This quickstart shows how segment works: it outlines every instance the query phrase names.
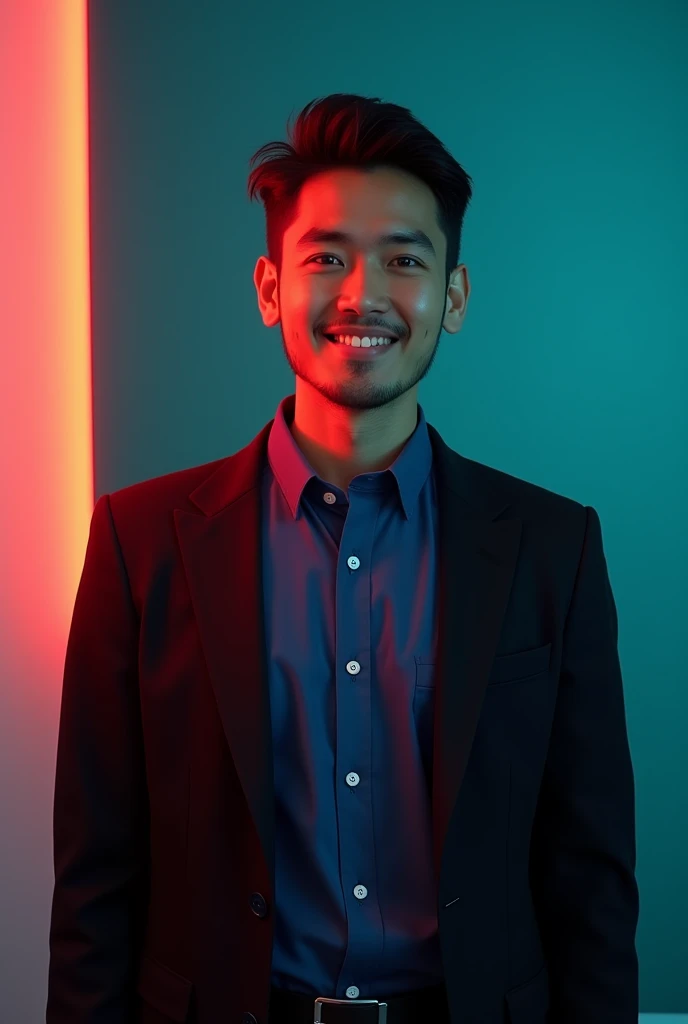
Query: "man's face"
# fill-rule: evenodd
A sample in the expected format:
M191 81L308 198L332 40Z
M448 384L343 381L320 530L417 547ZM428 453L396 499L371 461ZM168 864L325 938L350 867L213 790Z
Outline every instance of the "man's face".
M260 256L253 275L265 324L280 323L285 354L293 373L335 404L361 409L374 408L387 404L418 385L432 365L443 327L452 333L460 329L470 288L464 264L452 273L453 288L445 289L446 240L436 220L436 200L431 190L420 180L393 167L370 172L348 169L324 172L307 180L300 193L295 220L284 233L281 278L277 282L274 264ZM366 326L368 335L376 336L376 329L393 333L399 339L388 347L367 350L335 344L324 336L338 326L343 334L350 325ZM424 233L433 251L415 241L379 242L379 236L399 231ZM351 240L303 240L312 230L341 231L351 236Z

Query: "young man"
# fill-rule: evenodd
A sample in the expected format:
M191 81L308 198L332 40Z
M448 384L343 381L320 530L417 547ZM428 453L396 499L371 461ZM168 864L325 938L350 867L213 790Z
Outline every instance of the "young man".
M55 873L47 1024L122 1024L126 1022L410 1024L549 1024L638 1024L634 790L617 645L617 619L596 509L466 458L447 446L418 405L418 385L432 366L442 331L458 336L471 294L467 268L454 260L470 187L462 169L403 107L337 95L302 113L286 159L254 173L265 189L270 253L257 261L254 278L263 324L278 327L297 388L247 447L223 459L102 495L96 505L66 656L55 795Z

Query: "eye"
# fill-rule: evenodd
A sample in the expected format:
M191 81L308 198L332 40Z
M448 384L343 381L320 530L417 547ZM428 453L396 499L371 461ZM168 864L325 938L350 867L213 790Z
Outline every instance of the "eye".
M334 254L317 254L319 255L309 258L305 263L309 263L322 258L328 258L337 259L339 258L332 255ZM401 257L397 257L394 259L401 260L409 260L419 266L423 266L418 259L410 257L403 256Z

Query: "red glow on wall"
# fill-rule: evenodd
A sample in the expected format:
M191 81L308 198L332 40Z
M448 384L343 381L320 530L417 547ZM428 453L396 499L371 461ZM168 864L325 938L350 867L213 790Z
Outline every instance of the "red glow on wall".
M24 693L42 679L59 693L68 628L84 558L94 500L90 337L87 0L4 0L0 6L0 352L0 477L2 481L0 537L0 628L3 634L2 674L20 680Z

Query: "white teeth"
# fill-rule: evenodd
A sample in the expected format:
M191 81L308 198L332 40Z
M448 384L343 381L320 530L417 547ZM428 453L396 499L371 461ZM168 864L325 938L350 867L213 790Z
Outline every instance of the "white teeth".
M357 336L335 335L335 342L341 344L346 344L355 347L375 347L381 345L386 346L392 344L392 339L388 338L366 337L360 338Z

